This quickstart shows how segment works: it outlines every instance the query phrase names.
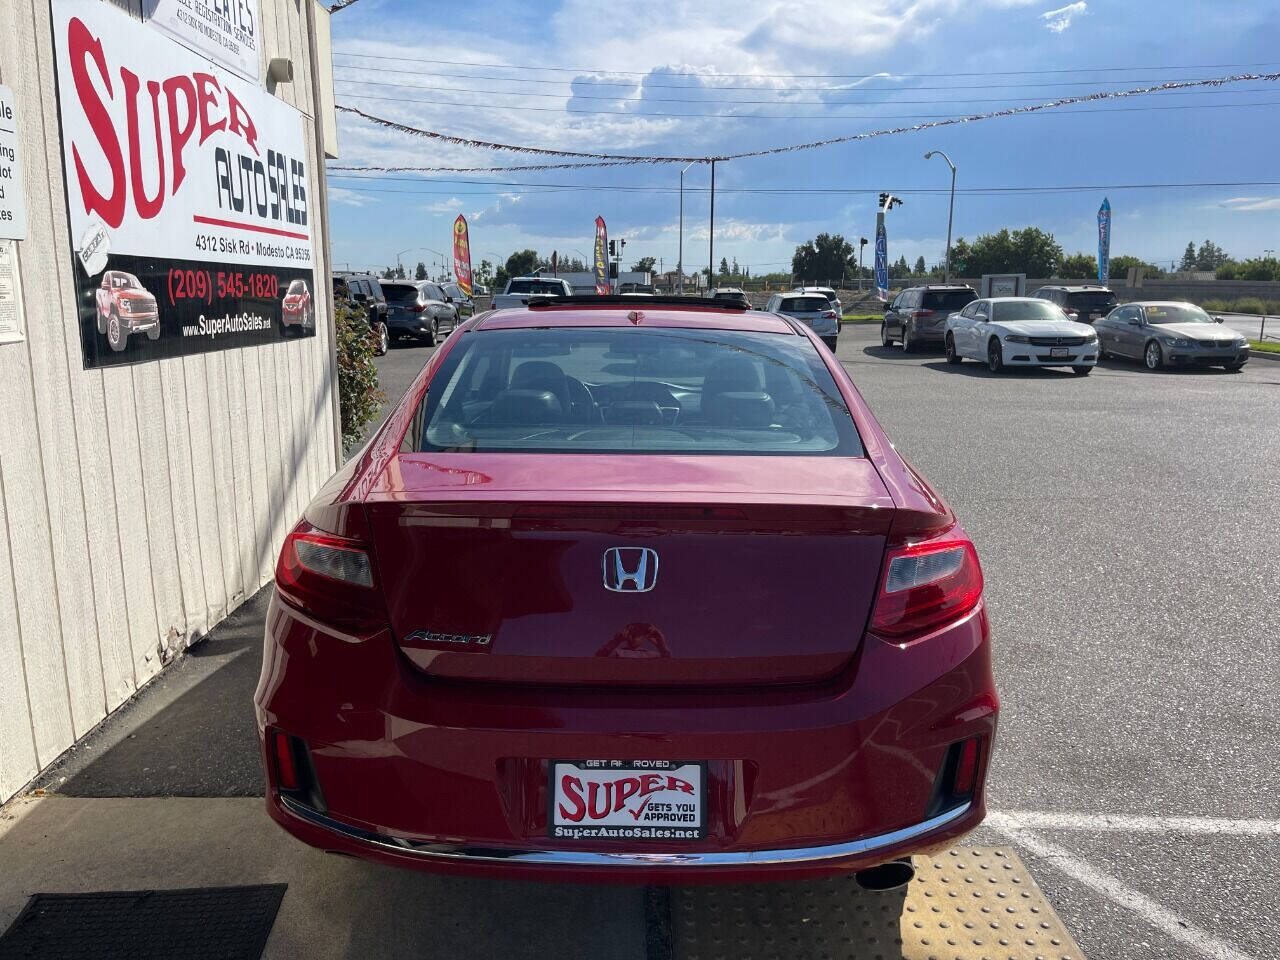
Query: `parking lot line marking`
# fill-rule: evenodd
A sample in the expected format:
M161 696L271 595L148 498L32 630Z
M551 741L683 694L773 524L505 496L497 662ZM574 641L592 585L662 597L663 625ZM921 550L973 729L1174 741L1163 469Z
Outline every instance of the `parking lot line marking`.
M1094 867L1065 849L1045 840L1009 815L1001 813L989 813L984 824L1006 837L1029 852L1053 865L1066 875L1087 886L1140 917L1175 940L1192 948L1205 957L1215 960L1256 960L1254 958L1192 923L1114 877Z
M1191 816L1167 816L1094 814L1015 810L1001 811L1001 815L1025 827L1054 830L1110 832L1161 833L1169 832L1214 835L1237 836L1280 837L1280 820L1237 819Z

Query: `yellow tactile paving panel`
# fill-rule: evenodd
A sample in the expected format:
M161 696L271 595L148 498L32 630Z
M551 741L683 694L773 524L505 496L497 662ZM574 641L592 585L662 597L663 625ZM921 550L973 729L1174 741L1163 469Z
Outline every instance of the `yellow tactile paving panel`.
M915 857L917 875L905 889L881 893L862 892L850 877L806 882L673 889L671 902L674 955L681 960L797 960L801 958L832 960L1083 960L1082 954L1022 862L1009 848L960 847L928 857Z

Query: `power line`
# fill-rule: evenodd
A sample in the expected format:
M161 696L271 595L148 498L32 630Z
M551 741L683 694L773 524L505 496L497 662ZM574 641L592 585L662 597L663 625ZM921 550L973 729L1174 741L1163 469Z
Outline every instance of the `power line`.
M903 78L980 77L987 76L1013 76L1065 74L1215 69L1246 70L1277 65L1277 61L1260 63L1169 65L1083 68L907 74L893 74ZM444 65L530 71L585 73L621 76L648 76L652 71L632 71L586 67L561 67L484 63L403 57L391 57L381 54L357 54L339 50L334 53L354 58ZM710 73L703 71L663 71L665 76L761 78L830 79L879 79L884 74L828 74Z
M619 111L574 109L567 107L502 106L426 99L387 97L354 93L344 94L355 100L474 108L484 111L512 110L542 112L580 116L604 116L645 117L663 119L686 119L690 118L765 121L823 120L828 121L859 120L956 119L956 114L882 114L858 115L833 113L820 115L790 114L785 115L693 112L681 113L623 110ZM1274 101L1251 103L1186 104L1182 105L1075 110L1064 109L1054 110L1054 114L1101 114L1119 112L1140 112L1213 108L1218 107L1246 107L1275 105ZM1271 91L1247 90L1234 92L1267 92ZM1194 91L1200 93L1210 93L1216 91Z
M457 93L461 94L509 97L537 97L563 100L567 98L619 102L684 103L707 105L765 105L782 107L801 104L835 106L852 105L913 105L943 103L980 103L1039 102L1040 97L960 98L932 98L921 100L894 99L890 100L777 100L653 97L642 96L628 97L606 96L572 93L522 92L397 83L388 81L371 81L338 76L337 81L345 84ZM1166 92L1160 96L1201 96L1214 90L1187 90ZM432 101L403 98L366 97L366 99L388 99L403 102L437 103ZM1270 92L1263 87L1236 92ZM692 115L717 116L721 114L678 114L679 116ZM491 106L491 104L460 104L471 106ZM620 111L598 111L604 113L616 113Z
M1075 81L1025 82L997 84L954 84L933 86L919 85L874 87L859 85L820 86L816 85L792 86L728 85L667 84L650 82L647 76L641 80L626 80L612 81L581 77L569 78L552 78L508 77L388 68L380 64L377 69L377 74L403 74L411 76L443 78L459 81L486 80L519 84L618 86L634 87L641 83L645 88L707 91L734 90L762 92L810 92L863 90L870 91L897 92L907 90L993 89L1092 86L1107 84L1141 83L1150 78L1124 78ZM870 75L869 79L910 79L913 75L883 73ZM355 70L364 69L360 64L334 64L341 69ZM384 60L394 62L405 58L388 57ZM728 75L704 75L709 79ZM1204 78L1172 78L1179 80Z
M955 189L957 193L971 195L1034 194L1128 190L1198 189L1257 187L1280 187L1280 180L1169 182L1009 186L989 185ZM544 192L579 191L677 193L679 188L666 185L636 185L557 183L536 183L521 181L495 181L443 178L430 179L338 172L330 174L332 179L429 184L458 184L508 188L514 187L539 189ZM886 189L882 183L876 187L785 187L717 188L717 194L782 195L875 195ZM889 191L897 195L944 195L950 192L947 187L891 187ZM486 196L510 193L509 189L496 189L487 191L402 191L412 192ZM376 171L381 168L328 167L329 171L363 170ZM709 187L685 186L684 193L709 192Z
M968 196L1045 196L1063 193L1094 193L1102 191L1154 191L1158 189L1220 189L1242 187L1280 187L1280 180L1215 180L1215 182L1187 183L1125 183L1067 184L1063 186L979 187L957 188L956 192ZM340 188L363 193L407 193L424 196L487 197L507 195L513 186L539 193L677 193L677 187L657 186L621 186L617 184L587 184L498 182L488 191L459 191L455 189L397 189L386 187L361 187L339 184ZM883 191L880 187L735 187L717 188L716 193L758 196L874 196ZM950 190L940 187L894 187L891 192L896 196L945 196ZM378 180L395 183L451 183L455 180L422 180L394 177L364 177L338 173L329 179ZM709 193L709 187L685 187L685 193ZM457 183L484 184L484 180L457 180Z
M1096 92L979 114L933 120L909 126L842 135L808 142L709 157L682 157L615 154L565 150L478 140L420 128L371 114L344 104L337 105L337 110L358 115L380 126L440 142L492 150L580 160L608 161L620 165L655 163L714 163L719 161L759 157L815 149L821 147L1002 117L1022 115L1108 99L1120 99L1179 89L1222 86L1235 83L1280 80L1280 73L1265 74L1241 74L1201 80L1170 82L1119 91Z

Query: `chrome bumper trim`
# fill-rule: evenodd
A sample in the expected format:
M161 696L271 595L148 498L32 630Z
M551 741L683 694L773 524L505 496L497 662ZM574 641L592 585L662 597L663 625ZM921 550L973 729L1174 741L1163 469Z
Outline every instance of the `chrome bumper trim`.
M971 801L933 818L892 832L824 846L733 852L683 852L679 853L620 851L616 853L567 850L541 850L471 847L462 845L414 841L377 834L344 824L288 798L279 797L281 805L294 816L349 838L386 851L449 861L512 863L544 866L605 867L644 867L667 866L692 867L726 867L808 863L868 854L912 840L951 824L970 811Z

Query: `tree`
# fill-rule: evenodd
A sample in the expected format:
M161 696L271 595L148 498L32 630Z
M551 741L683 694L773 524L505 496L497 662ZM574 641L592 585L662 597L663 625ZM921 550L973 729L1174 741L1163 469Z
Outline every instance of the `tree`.
M1229 259L1224 250L1209 240L1204 240L1196 254L1196 269L1203 271L1215 270Z
M1271 281L1280 277L1280 261L1273 257L1262 257L1245 260L1235 265L1235 275L1232 279L1263 281Z
M735 276L741 276L741 271L738 262L735 257L732 262L732 274Z
M925 259L923 256L918 256L914 269L914 275L922 275L926 274L927 270Z
M419 281L428 279L428 272L424 262L419 261L416 265L414 279Z
M1035 227L1027 227L1021 230L1002 229L996 233L980 235L970 247L962 238L953 245L953 274L975 276L994 273L1024 273L1030 277L1048 277L1053 275L1062 257L1061 247L1050 234Z
M638 259L631 269L636 272L650 273L654 271L656 262L656 258L651 256L646 256Z
M1179 271L1189 272L1197 270L1197 256L1194 242L1188 242L1179 266Z
M1142 269L1146 277L1151 278L1161 276L1165 273L1161 268L1132 255L1121 255L1110 259L1109 273L1112 278L1122 279L1127 277L1129 269L1134 267ZM1096 277L1096 272L1090 275Z
M479 265L473 272L473 279L474 283L485 286L492 286L493 282L493 264L486 259L482 259Z
M797 247L792 259L792 270L797 283L819 283L838 279L848 271L853 273L856 269L856 252L843 236L820 233L813 240Z
M512 254L507 258L505 269L508 277L517 277L532 274L538 267L540 262L537 252L531 249L526 249Z
M729 276L729 266L726 258L722 258L719 270L719 275L724 276Z
M1064 279L1086 279L1097 278L1097 261L1094 255L1083 253L1076 253L1062 258L1055 276ZM1116 265L1113 260L1112 266L1114 271Z

